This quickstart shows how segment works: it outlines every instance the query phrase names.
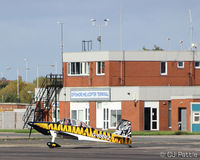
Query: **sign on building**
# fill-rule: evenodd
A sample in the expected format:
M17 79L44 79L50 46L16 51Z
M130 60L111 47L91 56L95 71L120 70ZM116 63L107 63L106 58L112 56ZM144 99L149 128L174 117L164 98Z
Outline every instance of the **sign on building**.
M82 88L78 89L71 89L70 92L70 100L73 101L110 101L110 88L83 88L85 89Z

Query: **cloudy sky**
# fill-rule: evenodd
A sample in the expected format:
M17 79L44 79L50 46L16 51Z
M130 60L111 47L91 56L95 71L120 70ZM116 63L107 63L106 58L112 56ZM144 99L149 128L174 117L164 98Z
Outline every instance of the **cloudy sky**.
M31 82L36 78L36 66L39 65L39 76L44 75L51 72L55 74L55 68L49 65L58 63L58 72L61 72L60 36L60 25L55 22L60 21L64 22L64 52L82 51L82 40L93 40L93 50L98 50L98 44L96 40L98 33L98 28L91 25L90 19L95 17L97 24L103 24L105 18L109 18L110 21L107 27L102 27L102 50L120 50L120 0L0 0L0 75L12 80L16 79L17 75L16 71L18 66L20 75L25 79L25 63L24 59L27 59L29 69L28 74L28 81ZM200 0L121 0L122 14L123 50L140 50L144 47L152 49L155 44L166 50L182 50L178 41L183 40L183 49L188 51L190 43L190 31L189 10L191 8L194 32L193 38L195 43L200 44L200 22L199 18L200 12ZM170 37L170 43L167 42Z

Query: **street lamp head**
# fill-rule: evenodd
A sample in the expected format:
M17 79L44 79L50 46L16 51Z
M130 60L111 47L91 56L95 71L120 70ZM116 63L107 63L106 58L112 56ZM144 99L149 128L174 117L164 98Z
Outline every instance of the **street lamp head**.
M198 45L196 43L192 43L192 48L193 48L197 49Z
M105 26L109 25L108 24L108 23L110 20L106 18L105 20L104 18Z
M97 25L96 24L96 19L92 19L94 18L90 19L90 21L91 21L93 26Z
M62 22L58 21L55 23L60 24L65 24Z
M103 20L107 22L109 21L110 21L110 20L106 18L106 19Z

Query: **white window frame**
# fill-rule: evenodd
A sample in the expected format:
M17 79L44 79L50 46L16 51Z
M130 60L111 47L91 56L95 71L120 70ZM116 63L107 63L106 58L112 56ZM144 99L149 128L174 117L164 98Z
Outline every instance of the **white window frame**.
M177 64L177 68L182 69L184 68L184 61L178 61ZM180 67L179 62L182 62L183 65L181 66Z
M57 117L57 121L61 120L60 119L60 109L61 108L57 107L57 112L56 110ZM55 107L54 105L52 112L52 117L54 123L55 121L55 113L54 115L55 111Z
M89 62L74 62L69 62L68 65L68 76L89 76ZM80 73L76 73L76 72L77 68L76 70L77 64L78 63L80 63L80 68L79 69ZM71 71L72 65L74 63L75 65L74 64L75 70L74 68L75 72L75 73L71 73L72 69Z
M100 61L96 62L96 75L105 75L105 62L103 61ZM99 62L101 67L100 69L100 73L98 73L99 67L98 68L99 64L98 66ZM103 63L104 65L104 73L102 69L103 67Z
M110 123L109 122L110 116L110 112L109 108L105 107L107 108L103 108L103 129L105 130L109 129Z
M193 112L193 124L200 124L200 112ZM199 121L195 121L195 117L199 117ZM196 114L196 115L195 116L195 114Z
M200 61L196 61L195 60L194 65L195 68L200 69L200 62ZM198 63L199 65L197 67L195 64Z
M167 75L167 62L161 61L160 64L160 75ZM162 72L162 67L161 69L162 66L162 63L165 63L165 72L162 73L161 70Z
M122 111L118 109L110 109L110 127L112 128L116 128L118 125L118 120L117 122L118 113L117 115L118 111ZM111 120L112 116L111 115L112 111L115 111L116 115L116 120L115 118L116 124L116 126L112 126Z
M96 124L97 128L102 128L103 130L107 130L107 128L104 128L104 121L107 125L108 123L108 129L116 129L116 127L111 127L111 110L121 110L122 113L121 106L121 102L96 102ZM105 117L106 117L104 120L104 112L107 112L106 113ZM105 109L105 111L103 110ZM107 117L108 115L108 119Z
M159 129L159 124L160 126L159 120L160 116L159 115L159 102L148 102L148 101L144 103L144 108L148 107L149 108L150 106L150 112L151 116L150 121L150 130L154 131L158 131ZM156 108L157 110L157 120L153 120L152 118L152 114L153 108ZM152 124L153 122L157 122L157 128L155 129L154 130Z

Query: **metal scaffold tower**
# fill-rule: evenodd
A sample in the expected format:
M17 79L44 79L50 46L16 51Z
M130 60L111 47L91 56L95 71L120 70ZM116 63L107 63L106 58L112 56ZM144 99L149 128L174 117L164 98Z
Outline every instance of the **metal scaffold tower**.
M55 121L57 121L57 111L56 113L58 106L58 95L60 91L60 90L63 86L63 78L61 74L47 74L39 90L36 95L33 103L35 103L35 108L31 107L34 105L30 105L27 109L23 117L24 125L23 129L24 128L30 120L31 115L33 115L32 121L50 121L51 118L52 120L52 114L49 112L53 110L52 107L53 107L52 103L54 103L54 112Z

